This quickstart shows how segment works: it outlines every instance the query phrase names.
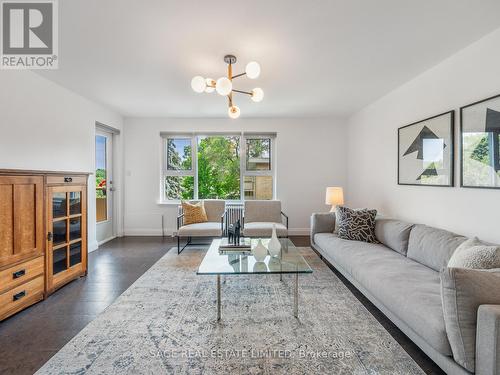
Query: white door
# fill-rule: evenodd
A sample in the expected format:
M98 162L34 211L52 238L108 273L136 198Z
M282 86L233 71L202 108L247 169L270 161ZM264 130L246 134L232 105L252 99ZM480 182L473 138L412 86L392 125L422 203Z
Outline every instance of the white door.
M113 227L113 162L112 157L113 137L112 133L96 129L95 144L95 162L96 160L95 171L96 199L96 237L99 244L106 242L114 238Z

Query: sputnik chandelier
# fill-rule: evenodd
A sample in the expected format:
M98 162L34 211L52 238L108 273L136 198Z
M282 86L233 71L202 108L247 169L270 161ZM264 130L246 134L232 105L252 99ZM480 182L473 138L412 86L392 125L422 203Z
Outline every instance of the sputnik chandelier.
M237 60L235 56L231 55L225 55L224 60L228 65L228 70L227 77L222 77L216 80L209 78L204 78L200 76L195 76L191 82L191 86L194 91L198 93L211 93L215 91L220 95L228 97L228 114L230 118L235 119L240 116L240 108L233 103L233 93L239 93L249 95L254 102L261 102L265 94L261 88L255 88L249 92L235 89L233 87L233 79L246 75L250 79L255 79L259 77L260 73L260 65L256 62L249 62L246 66L244 73L233 75L232 70L232 65L236 63Z

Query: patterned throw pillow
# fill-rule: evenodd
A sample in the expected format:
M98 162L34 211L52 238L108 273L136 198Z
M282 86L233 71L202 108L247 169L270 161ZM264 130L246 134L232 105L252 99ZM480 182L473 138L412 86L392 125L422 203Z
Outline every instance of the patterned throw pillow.
M204 206L203 201L201 201L195 204L192 204L188 202L183 201L182 203L183 214L184 212L183 224L186 225L197 223L207 222L208 221L206 213Z
M375 219L377 214L377 210L370 210L366 209L356 210L341 206L337 206L336 213L337 220L339 225L338 230L338 236L343 239L360 241L372 243L378 243L375 234Z
M490 246L482 242L476 237L469 239L460 245L455 251L449 261L448 266L450 268L490 269L500 268L500 246Z

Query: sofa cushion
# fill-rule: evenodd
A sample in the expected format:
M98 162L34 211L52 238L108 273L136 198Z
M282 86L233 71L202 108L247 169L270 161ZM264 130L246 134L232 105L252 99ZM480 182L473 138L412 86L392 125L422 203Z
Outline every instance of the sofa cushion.
M184 237L218 237L222 236L222 232L221 223L213 222L206 222L202 223L197 223L193 224L185 225L179 228L177 235Z
M377 219L375 225L375 234L378 241L390 248L404 255L407 255L410 232L414 225L412 224L397 220L389 219Z
M408 258L380 244L371 244L362 242L343 240L333 234L319 233L314 236L314 241L322 250L323 255L334 265L338 265L348 273L390 311L427 342L432 347L443 355L451 356L452 354L446 333L440 291L439 273Z
M287 237L288 235L287 229L285 225L281 223L261 222L253 222L251 223L245 223L243 231L244 236L253 237L271 237L272 230L273 224L276 225L276 232L279 237Z
M481 241L476 236L462 243L453 254L448 264L448 267L453 268L487 269L500 268L500 246L489 246Z
M462 243L466 241L466 237L461 236L447 231L431 227L425 225L417 224L412 229L410 233L408 248L407 257L414 260L439 272L444 267L446 267L453 253Z
M336 224L338 221L338 228L337 232L339 237L343 239L361 241L373 243L377 242L375 235L375 219L377 214L377 210L370 210L364 209L358 210L352 209L342 206L337 206L336 211Z
M460 268L444 268L441 274L443 305L447 334L451 345L455 361L471 372L475 371L476 334L477 314L479 306L485 304L500 304L500 272L491 270L476 270Z

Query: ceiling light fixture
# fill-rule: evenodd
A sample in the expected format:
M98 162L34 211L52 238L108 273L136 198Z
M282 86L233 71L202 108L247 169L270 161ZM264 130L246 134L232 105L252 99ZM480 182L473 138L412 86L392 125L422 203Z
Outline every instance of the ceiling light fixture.
M255 88L249 92L235 89L233 87L233 79L246 75L250 79L255 79L259 77L260 73L260 65L256 62L251 62L246 65L245 72L235 75L232 74L232 65L236 63L237 59L234 55L225 55L224 60L228 65L228 70L227 77L222 77L216 80L209 78L204 78L200 76L195 76L191 82L191 86L194 91L198 93L211 93L215 91L220 95L228 97L228 116L233 119L235 119L239 117L241 113L239 107L233 104L233 93L238 93L250 95L252 101L259 102L263 100L264 96L264 91L260 88Z

